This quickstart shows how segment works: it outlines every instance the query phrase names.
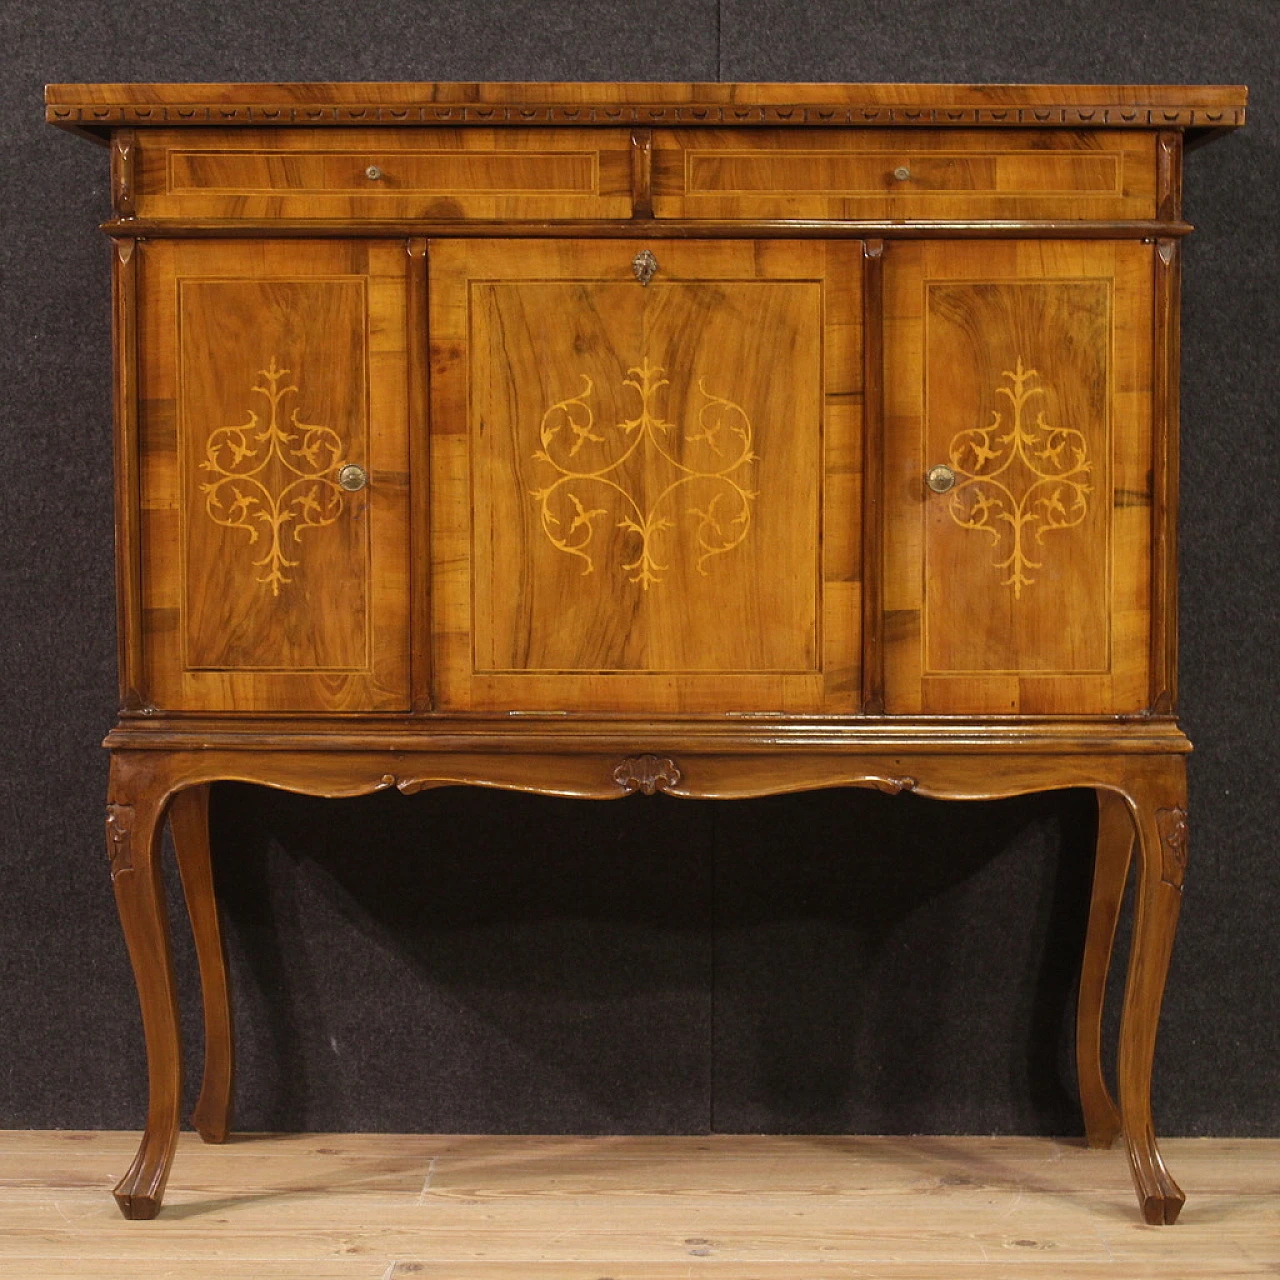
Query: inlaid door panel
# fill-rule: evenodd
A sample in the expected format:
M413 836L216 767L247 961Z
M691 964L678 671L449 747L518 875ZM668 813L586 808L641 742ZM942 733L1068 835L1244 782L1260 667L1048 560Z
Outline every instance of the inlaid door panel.
M387 244L245 243L158 241L144 246L140 315L143 328L140 419L144 572L144 663L150 700L162 709L297 711L400 709L407 706L407 413L404 249Z
M812 243L469 242L431 244L432 450L436 705L479 710L791 711L852 710L857 674L861 246ZM657 264L647 285L637 278L632 259L648 248Z
M894 243L886 261L886 693L890 711L954 713L1103 713L1140 711L1147 704L1150 609L1152 248L1138 243L1025 242Z

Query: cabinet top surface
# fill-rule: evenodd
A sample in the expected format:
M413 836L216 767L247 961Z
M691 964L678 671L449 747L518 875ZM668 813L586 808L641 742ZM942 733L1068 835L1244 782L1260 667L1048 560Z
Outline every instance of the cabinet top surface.
M1238 127L1244 123L1248 90L1243 86L1112 85L740 83L705 82L655 83L576 82L498 83L342 82L338 83L54 84L45 87L46 120L62 127L101 135L119 127L188 125L193 126L503 124L748 126L752 125L989 127L1156 128L1202 131Z

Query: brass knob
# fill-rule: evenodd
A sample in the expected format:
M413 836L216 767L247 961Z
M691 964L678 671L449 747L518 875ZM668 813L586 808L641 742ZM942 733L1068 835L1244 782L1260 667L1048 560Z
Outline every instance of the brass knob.
M659 268L658 261L650 249L646 248L639 251L634 257L631 264L633 272L636 278L643 286L647 286Z
M369 165L365 171L365 176L371 180L380 180L384 175L383 171L378 165Z
M342 489L351 492L357 491L365 487L368 482L368 474L365 469L355 463L349 463L338 469L337 482Z
M929 470L926 476L926 483L931 490L937 493L946 493L955 486L956 476L952 469L944 465L936 465Z
M911 176L911 172L908 166L904 165L894 168L893 177L900 181L907 181Z

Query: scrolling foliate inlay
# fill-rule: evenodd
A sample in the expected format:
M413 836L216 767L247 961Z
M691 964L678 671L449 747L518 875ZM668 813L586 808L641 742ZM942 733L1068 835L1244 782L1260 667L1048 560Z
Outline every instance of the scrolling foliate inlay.
M997 387L995 392L1009 400L1011 419L1006 425L1004 412L995 408L988 426L963 429L951 438L948 458L957 478L947 506L952 519L959 527L986 533L995 541L997 558L1006 548L1009 554L992 562L995 568L1009 570L1003 584L1013 588L1015 599L1036 580L1026 571L1041 568L1043 561L1033 558L1033 550L1043 544L1045 534L1073 529L1086 518L1092 486L1086 481L1093 468L1084 434L1074 428L1050 425L1041 410L1028 425L1026 402L1045 393L1042 386L1028 384L1040 377L1038 370L1025 368L1019 356L1015 369L1002 371L1010 385Z
M257 580L278 597L281 585L293 581L285 572L301 562L285 553L286 538L297 555L302 530L331 525L343 511L344 497L337 477L344 464L344 443L331 427L301 422L296 406L290 411L287 425L281 423L282 400L299 392L295 383L282 384L291 371L278 367L274 356L250 392L265 397L269 408L265 427L258 412L250 406L246 424L217 428L209 436L200 468L215 477L201 486L208 516L218 524L249 533L249 544L257 544L261 533L268 537L265 553L252 564L267 571Z
M609 508L587 505L600 499L622 506L615 525L638 540L636 557L619 566L642 590L659 583L670 566L660 541L678 527L680 516L689 518L697 571L706 576L708 562L742 544L749 530L756 491L748 487L757 456L753 451L753 426L745 410L734 401L711 393L701 377L696 385L703 402L696 412L696 430L683 430L660 415L655 407L660 390L670 385L663 367L650 365L646 356L623 382L641 398L639 415L606 428L598 424L591 404L595 383L584 373L580 392L555 403L544 412L539 429L541 446L532 457L557 473L546 487L533 491L543 531L556 549L583 560L583 576L596 569L591 545L600 519L610 517ZM624 465L643 450L649 463L665 460L672 478L654 497L632 491L625 482ZM595 468L574 463L584 448L608 442L607 430L631 439L619 458ZM704 465L696 467L681 459L702 452ZM691 504L680 509L680 496Z

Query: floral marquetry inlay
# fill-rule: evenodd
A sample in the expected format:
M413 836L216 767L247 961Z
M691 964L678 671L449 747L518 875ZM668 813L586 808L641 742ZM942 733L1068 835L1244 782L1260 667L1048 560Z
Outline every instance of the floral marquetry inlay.
M753 451L753 426L745 410L733 401L709 391L701 377L696 384L701 401L692 422L683 428L663 417L657 408L661 391L671 385L663 367L651 365L646 356L623 382L639 396L639 413L610 427L598 423L592 403L596 385L588 374L581 374L581 391L550 406L542 417L534 460L555 473L546 486L533 492L543 531L556 549L582 560L584 576L596 568L594 540L600 522L610 520L635 539L635 556L619 566L643 590L660 583L670 567L670 546L685 528L697 571L706 576L709 562L739 546L748 535L756 493L750 486L757 456ZM671 478L654 493L638 492L627 482L626 463L644 452L648 462L665 461ZM610 432L629 442L619 457L600 466L591 466L592 446L608 444Z
M250 545L265 539L265 551L252 564L266 571L258 580L278 596L281 585L292 581L285 571L301 563L286 552L286 545L297 555L302 530L331 525L343 511L344 497L337 477L344 464L344 443L331 427L301 422L298 408L291 409L286 423L282 423L282 401L299 393L296 384L285 382L291 371L278 367L275 356L250 391L267 401L265 426L259 412L250 406L245 424L220 427L210 434L200 468L214 477L200 486L208 516L220 525L248 532Z
M949 496L949 515L958 526L988 534L996 544L995 568L1009 571L1003 585L1012 586L1015 598L1036 581L1027 571L1043 567L1038 552L1046 534L1068 530L1080 525L1087 515L1092 465L1085 436L1075 428L1049 424L1042 409L1032 418L1027 403L1045 394L1037 370L1025 368L1020 357L1014 370L1002 372L1008 383L995 390L1009 402L1008 414L995 408L988 426L964 429L953 436L947 452L957 480Z

